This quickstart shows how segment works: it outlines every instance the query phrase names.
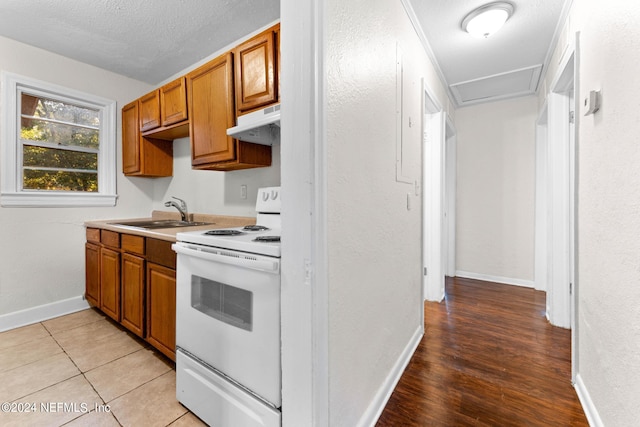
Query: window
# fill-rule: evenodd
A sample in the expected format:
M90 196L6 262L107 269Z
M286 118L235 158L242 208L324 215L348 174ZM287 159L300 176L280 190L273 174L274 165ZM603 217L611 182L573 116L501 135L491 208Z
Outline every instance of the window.
M3 127L1 160L2 174L0 202L3 206L115 206L115 197L116 165L115 102L109 100L9 73L3 73L2 108Z

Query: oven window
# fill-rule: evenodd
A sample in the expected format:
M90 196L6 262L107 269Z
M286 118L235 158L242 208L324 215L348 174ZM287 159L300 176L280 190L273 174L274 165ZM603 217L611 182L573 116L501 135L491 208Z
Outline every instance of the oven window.
M191 281L191 306L197 310L209 316L228 324L248 331L252 331L252 292L194 275Z

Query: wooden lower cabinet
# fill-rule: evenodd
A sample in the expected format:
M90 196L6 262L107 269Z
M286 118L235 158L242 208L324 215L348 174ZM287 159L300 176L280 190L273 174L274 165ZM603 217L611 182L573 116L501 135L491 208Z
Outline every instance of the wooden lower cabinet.
M175 361L175 339L176 299L176 271L170 268L149 262L147 262L147 299L146 303L147 313L147 341L171 359Z
M86 288L85 297L91 306L100 307L100 247L98 244L87 242L85 245L85 272Z
M145 259L128 253L122 253L122 260L121 283L121 324L140 337L144 339L145 297Z
M87 229L87 241L85 245L86 288L85 297L88 302L141 338L145 339L153 346L175 362L176 290L176 255L170 247L173 242L97 229Z
M106 314L118 322L120 321L120 252L103 246L100 251L100 309Z

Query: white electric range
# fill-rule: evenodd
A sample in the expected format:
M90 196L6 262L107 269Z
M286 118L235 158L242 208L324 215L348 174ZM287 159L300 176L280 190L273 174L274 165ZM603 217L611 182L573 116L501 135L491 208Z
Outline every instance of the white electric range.
M280 279L280 187L259 188L256 205L257 215L256 225L222 230L194 231L177 233L177 242L173 247L177 254L176 315L176 367L178 400L207 423L216 426L281 426Z

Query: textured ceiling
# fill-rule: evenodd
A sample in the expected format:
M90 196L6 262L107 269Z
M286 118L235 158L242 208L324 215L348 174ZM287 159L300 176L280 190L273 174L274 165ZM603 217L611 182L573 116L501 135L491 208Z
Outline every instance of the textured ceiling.
M461 28L461 22L469 12L492 1L488 0L407 0L414 12L414 17L428 41L443 78L458 106L462 106L536 93L540 76L544 74L550 54L550 47L554 45L557 38L558 27L572 0L506 0L514 6L514 13L501 30L485 40L472 37Z
M278 19L280 15L280 0L0 0L0 35L4 36L155 85L237 40ZM487 39L475 39L461 29L461 21L472 10L488 2L483 0L404 0L412 18L427 40L442 77L457 105L461 106L535 93L549 57L549 49L557 35L557 26L572 0L508 0L516 9L502 30Z
M158 83L252 32L278 19L280 15L280 0L30 0L0 0L0 35L152 84Z

